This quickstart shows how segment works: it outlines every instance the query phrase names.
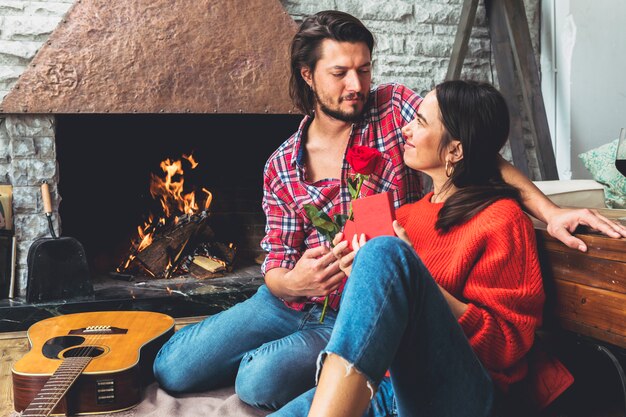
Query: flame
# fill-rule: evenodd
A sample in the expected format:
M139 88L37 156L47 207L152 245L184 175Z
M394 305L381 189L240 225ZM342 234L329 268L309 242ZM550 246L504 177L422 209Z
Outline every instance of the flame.
M182 160L174 160L166 159L160 163L160 167L166 177L162 178L154 174L151 175L152 178L150 188L150 192L153 198L160 201L165 217L169 217L176 212L187 214L193 214L199 211L199 207L196 198L195 192L184 193L184 171L182 165ZM192 155L183 155L183 158L189 162L191 169L195 169L198 165ZM204 203L204 210L208 209L207 201ZM210 196L211 193L205 189L202 191ZM210 206L210 198L208 203Z
M150 193L152 197L160 202L164 215L155 220L151 213L146 223L137 227L137 236L133 241L131 253L123 264L117 268L117 272L122 272L128 268L137 255L153 243L154 233L157 228L163 226L168 222L172 222L177 226L180 215L193 215L202 211L208 211L212 201L212 193L205 188L200 189L204 196L204 202L201 210L194 191L184 193L184 173L182 159L186 160L189 164L191 169L195 169L199 165L192 154L188 155L183 154L181 159L177 160L165 159L159 164L164 176L162 177L151 173ZM169 273L172 266L172 260L170 259L165 271Z

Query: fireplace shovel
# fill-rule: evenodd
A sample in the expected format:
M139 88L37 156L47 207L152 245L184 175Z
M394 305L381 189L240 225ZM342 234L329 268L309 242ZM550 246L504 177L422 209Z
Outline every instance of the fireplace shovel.
M44 181L41 187L42 197L44 208L52 238L39 238L30 247L27 259L28 269L28 276L26 298L28 302L44 302L54 300L64 300L72 298L85 298L93 295L93 287L90 279L86 256L83 245L74 238L68 237L57 237L52 222L52 209L48 184Z

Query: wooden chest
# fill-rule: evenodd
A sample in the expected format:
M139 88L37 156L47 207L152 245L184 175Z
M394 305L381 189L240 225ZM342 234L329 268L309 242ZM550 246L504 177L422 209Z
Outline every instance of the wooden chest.
M555 324L567 330L624 348L626 348L626 239L614 239L590 232L575 233L588 245L588 251L584 253L570 248L548 235L543 224L536 222L537 242L542 265L547 296L545 315L545 325ZM603 210L602 214L622 221L626 219L626 210Z

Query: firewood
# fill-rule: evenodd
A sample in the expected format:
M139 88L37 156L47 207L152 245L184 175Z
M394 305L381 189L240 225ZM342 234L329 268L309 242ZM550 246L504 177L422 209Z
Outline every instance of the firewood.
M223 263L209 257L201 256L194 256L193 263L212 273L222 271L226 269Z
M152 244L137 254L136 258L130 264L129 269L140 267L148 271L155 277L168 277L175 268L178 263L184 256L186 252L193 249L198 234L206 235L206 217L196 216L181 216L177 224L169 225L155 231ZM194 242L194 245L189 245L190 242Z

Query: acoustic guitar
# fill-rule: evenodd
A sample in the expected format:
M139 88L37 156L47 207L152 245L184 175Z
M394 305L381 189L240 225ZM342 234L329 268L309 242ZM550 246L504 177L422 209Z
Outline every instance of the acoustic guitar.
M143 385L152 380L152 364L159 349L174 332L174 320L169 316L158 313L134 311L108 312L95 312L64 315L43 320L30 327L27 334L31 348L27 354L13 365L12 372L14 395L14 404L16 411L23 411L22 417L47 416L51 414L87 414L119 411L131 408L140 402Z

